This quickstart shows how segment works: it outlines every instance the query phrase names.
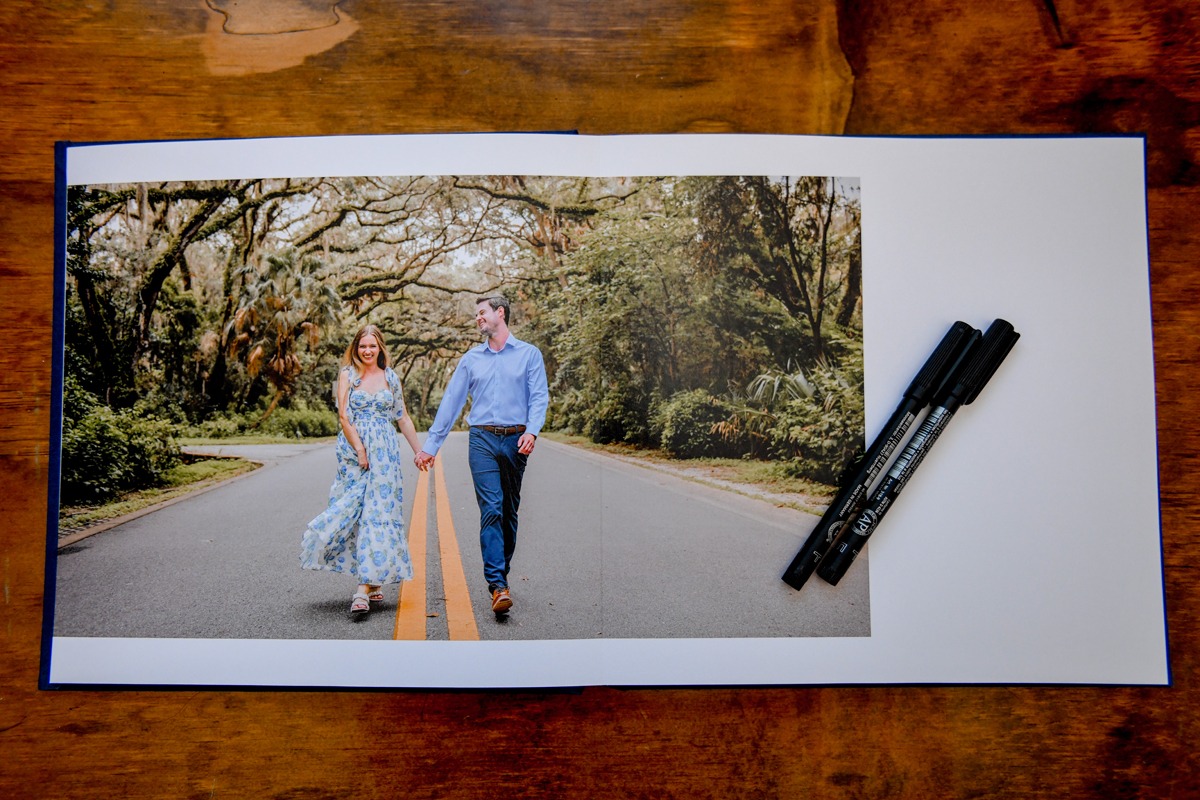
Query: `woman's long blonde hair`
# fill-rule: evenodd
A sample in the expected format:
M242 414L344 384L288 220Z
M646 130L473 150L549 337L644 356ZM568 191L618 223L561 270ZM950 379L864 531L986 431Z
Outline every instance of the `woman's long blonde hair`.
M359 357L357 350L361 340L366 335L373 335L379 347L379 355L376 362L382 370L389 366L390 358L381 332L375 324L366 324L357 332L351 341L342 359L342 366L352 366L361 375L364 364Z

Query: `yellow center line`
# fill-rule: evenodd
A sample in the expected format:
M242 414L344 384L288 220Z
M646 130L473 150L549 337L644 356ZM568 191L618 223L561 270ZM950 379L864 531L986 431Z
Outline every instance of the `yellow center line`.
M408 533L409 552L414 572L411 581L401 584L400 600L396 615L393 636L393 640L426 640L426 555L428 488L427 472L421 470L418 474L417 485L414 494L413 512Z
M439 547L450 640L479 641L479 634L460 556L447 491L442 461L438 459L435 463L435 491Z

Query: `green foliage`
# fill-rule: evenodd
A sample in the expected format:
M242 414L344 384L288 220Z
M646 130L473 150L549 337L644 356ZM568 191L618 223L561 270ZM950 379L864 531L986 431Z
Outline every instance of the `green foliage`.
M297 403L290 407L278 407L269 418L259 424L262 417L262 408L252 409L243 414L237 415L216 416L185 429L187 438L214 439L228 438L249 434L295 438L318 438L336 435L340 429L336 411L320 407L313 408L304 403Z
M229 438L237 435L243 432L243 420L239 417L218 416L211 418L186 429L185 436L189 438L214 439Z
M63 396L63 409L64 425L70 425L80 420L100 404L99 400L95 395L83 388L80 380L74 374L68 373L64 375Z
M106 454L131 438L125 421L105 417L101 407L134 408L140 417L169 421L192 437L219 438L249 433L293 437L328 436L339 429L328 391L348 338L366 320L381 325L417 427L427 427L454 362L477 336L469 322L474 296L503 288L513 301L515 334L542 347L552 397L546 428L575 430L597 442L668 448L671 452L782 460L805 475L836 471L849 443L861 437L860 252L858 185L853 179L734 176L603 178L495 176L400 177L256 180L74 187L69 195L65 416L72 437L91 436ZM115 474L93 478L90 491L122 482ZM800 373L791 362L827 366ZM82 471L108 465L107 455Z
M760 374L753 379L747 389L748 399L768 407L775 405L781 401L811 399L816 392L816 387L799 370L791 372L775 369Z
M732 444L737 441L745 454L778 462L788 475L826 484L835 483L842 470L862 449L864 416L861 341L831 337L829 351L841 354L843 361L836 367L826 360L805 371L793 368L767 370L750 381L745 392L730 392L726 399L729 415L715 429Z
M720 386L729 348L711 346L714 328L705 317L716 293L696 281L693 249L696 238L694 223L663 181L647 180L635 200L595 221L595 229L579 235L576 248L562 256L557 284L547 284L535 299L544 312L536 318L529 337L540 344L553 362L550 424L581 432L596 441L658 446L652 418L655 399L685 388Z
M203 311L193 293L185 291L174 278L165 280L156 309L158 325L150 332L149 350L152 356L163 367L162 382L176 387L181 392L188 387L195 368L195 355L199 348L199 338L203 322Z
M61 495L64 503L86 503L102 501L125 491L160 484L165 473L178 463L179 453L170 424L160 420L142 417L129 410L115 411L103 405L96 405L76 420L66 420L63 434Z
M735 457L741 454L739 442L730 440L722 435L718 426L730 415L730 408L722 401L703 389L697 389L677 393L662 404L658 411L656 424L661 431L661 447L674 456L684 458L715 457Z
M579 429L595 443L608 443L644 444L647 438L648 403L644 393L637 387L627 382L609 384L597 403L585 405L579 419Z
M836 483L839 475L845 467L863 448L864 406L861 379L851 380L829 367L821 367L812 371L809 378L814 390L813 397L788 400L776 413L776 420L768 436L770 455L785 461L790 474L829 484Z
M800 353L806 359L822 360L826 355L827 324L837 319L855 320L853 312L859 297L861 276L853 267L860 258L858 186L856 180L819 177L730 176L717 178L693 178L688 184L696 196L701 237L700 262L712 273L731 271L766 295L792 317L805 322L807 329Z
M839 363L844 335L832 327L832 317L805 305L805 297L827 302L847 291L842 242L853 227L844 213L855 201L837 196L834 211L825 179L648 179L635 197L592 221L593 229L576 235L572 248L557 258L554 279L543 284L536 304L544 310L529 338L543 345L553 361L550 424L586 434L595 441L657 446L664 443L664 420L675 420L678 393L704 389L710 396L747 383L793 357ZM742 426L731 403L723 419L704 419L715 426L670 431L683 438L667 447L674 452L716 452L767 457L775 419L764 411L764 398L813 396L803 376L792 370L785 381L751 386ZM663 397L674 398L662 409L656 409Z
M206 458L193 456L188 459L186 463L182 463L167 472L163 478L163 486L171 488L184 487L215 478L224 478L256 469L258 465L240 458Z
M300 354L302 349L316 350L324 331L336 325L340 316L341 299L335 289L321 279L325 264L315 257L299 258L294 250L280 254L268 256L266 266L260 273L249 264L242 271L247 281L244 294L226 332L229 343L229 356L244 354L247 371L252 378L261 374L271 383L275 393L259 423L260 427L270 417L281 400L293 394L304 367Z
M278 435L299 438L335 436L340 428L336 412L325 409L313 409L302 407L279 408L264 422L255 429L259 433L270 435Z

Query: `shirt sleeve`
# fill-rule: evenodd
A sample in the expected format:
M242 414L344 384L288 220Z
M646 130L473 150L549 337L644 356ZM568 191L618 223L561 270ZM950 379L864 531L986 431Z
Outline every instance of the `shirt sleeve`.
M538 348L532 347L532 351L526 371L527 395L529 399L528 420L526 427L526 432L538 436L544 426L548 407L548 385L543 356Z
M461 412L466 400L469 384L469 367L465 365L467 358L465 355L458 363L442 398L434 421L422 446L422 450L430 455L436 455L451 428Z

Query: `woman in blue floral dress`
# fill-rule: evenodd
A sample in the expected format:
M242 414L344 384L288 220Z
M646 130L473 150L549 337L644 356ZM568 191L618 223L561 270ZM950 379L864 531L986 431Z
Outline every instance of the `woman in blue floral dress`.
M383 601L382 586L412 578L413 569L408 550L403 511L401 456L397 425L415 454L421 450L411 418L405 413L399 379L389 365L388 354L378 327L366 324L355 336L346 351L337 384L336 395L341 428L336 447L338 467L326 510L310 522L302 540L301 567L308 569L330 570L355 575L359 582L350 607L352 615L366 614L372 602Z

